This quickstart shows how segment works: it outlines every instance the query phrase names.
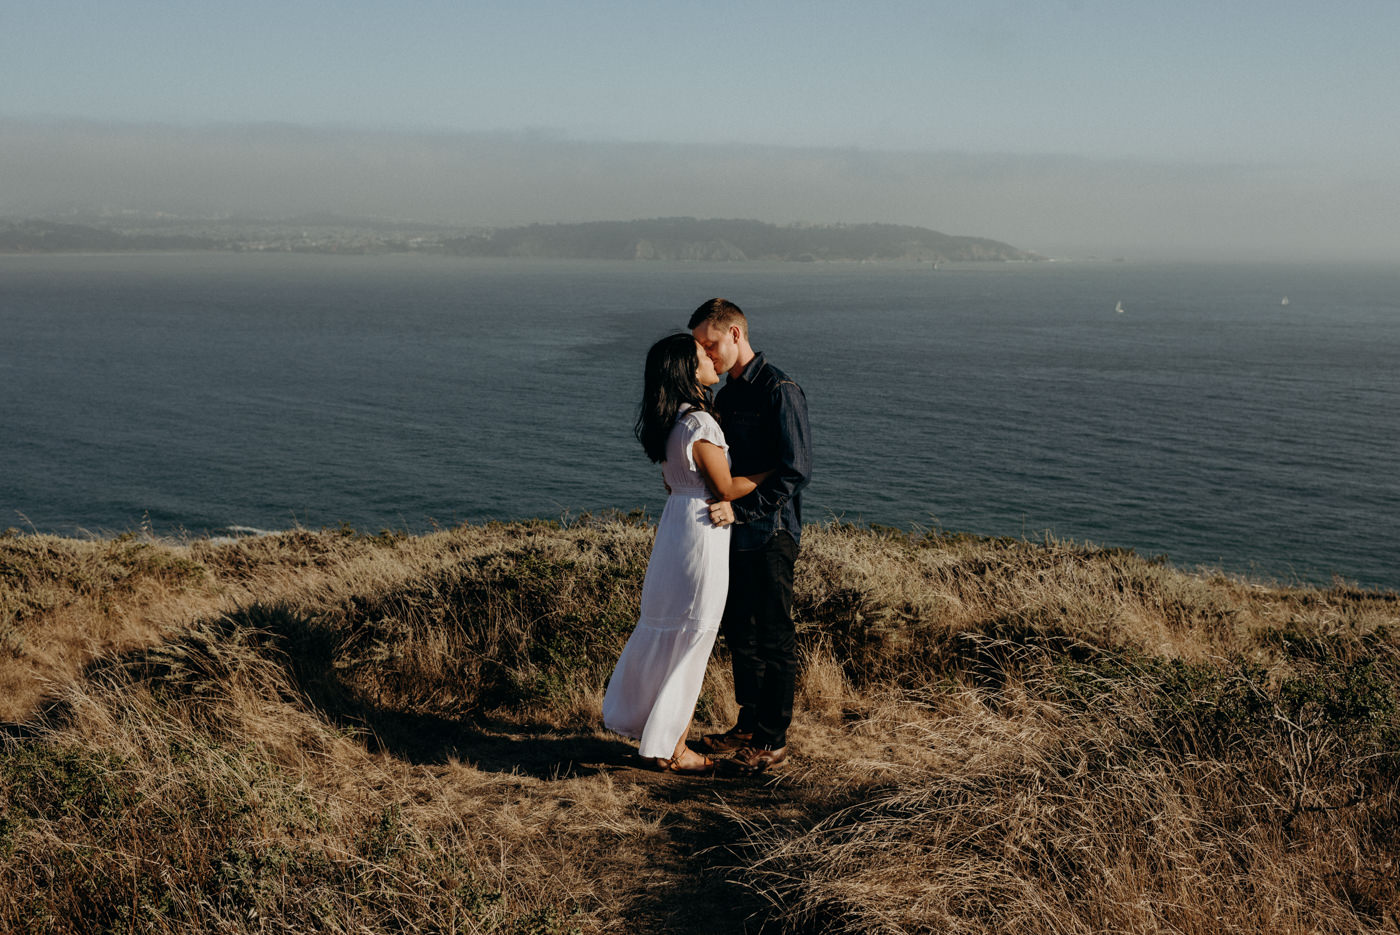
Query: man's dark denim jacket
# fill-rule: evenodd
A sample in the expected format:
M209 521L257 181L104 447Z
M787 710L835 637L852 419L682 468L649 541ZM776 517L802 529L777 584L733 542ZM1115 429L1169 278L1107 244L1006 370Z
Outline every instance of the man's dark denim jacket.
M811 442L806 401L801 388L783 372L766 363L764 354L759 351L740 376L729 376L716 398L716 410L729 447L732 474L739 476L775 470L755 491L733 502L737 522L732 532L731 549L752 550L763 547L778 530L787 530L800 545L801 525L801 491L811 477Z

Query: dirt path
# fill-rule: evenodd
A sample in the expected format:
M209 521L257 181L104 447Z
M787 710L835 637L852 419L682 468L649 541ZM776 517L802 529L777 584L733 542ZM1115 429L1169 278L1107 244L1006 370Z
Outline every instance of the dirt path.
M636 756L632 746L605 734L547 732L536 735L499 725L476 725L459 733L449 755L482 771L519 775L535 793L564 801L579 799L598 803L598 785L610 786L615 806L655 826L643 840L617 840L600 828L588 856L591 871L607 884L608 897L598 911L603 931L660 932L702 935L775 931L769 903L741 880L740 868L750 859L743 842L752 826L805 828L852 802L857 794L848 784L822 782L823 772L812 759L796 756L769 775L752 778L724 776L693 777L662 773ZM591 822L582 819L575 828L560 829L564 834L588 835Z

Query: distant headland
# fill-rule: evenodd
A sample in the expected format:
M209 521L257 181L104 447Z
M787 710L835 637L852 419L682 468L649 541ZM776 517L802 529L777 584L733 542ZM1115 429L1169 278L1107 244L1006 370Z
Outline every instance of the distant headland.
M407 252L478 257L719 262L768 261L813 262L908 261L935 264L945 262L1028 262L1045 258L988 238L950 235L919 227L889 224L777 225L754 220L673 218L480 228L421 225L410 222L317 215L275 220L236 218L195 219L156 215L120 215L59 221L48 219L0 219L0 253L164 251L213 251L378 254Z

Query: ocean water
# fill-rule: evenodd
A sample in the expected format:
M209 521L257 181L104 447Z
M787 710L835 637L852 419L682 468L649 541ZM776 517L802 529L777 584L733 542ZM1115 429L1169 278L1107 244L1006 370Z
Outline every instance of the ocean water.
M809 400L817 457L803 517L1036 538L1048 534L1271 579L1399 589L1400 441L1400 271L1372 267L1158 265L1103 262L945 267L839 264L675 264L464 260L421 256L347 257L276 254L0 255L0 526L73 534L149 529L165 536L337 525L417 531L469 521L640 509L659 516L665 490L631 435L645 349L707 298L723 294L750 312L754 344L802 383Z

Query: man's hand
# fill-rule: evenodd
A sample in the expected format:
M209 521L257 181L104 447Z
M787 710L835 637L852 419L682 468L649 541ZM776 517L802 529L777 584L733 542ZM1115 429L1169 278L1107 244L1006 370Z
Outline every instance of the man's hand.
M715 526L720 527L731 525L735 522L735 516L732 504L726 501L709 501L709 518Z

